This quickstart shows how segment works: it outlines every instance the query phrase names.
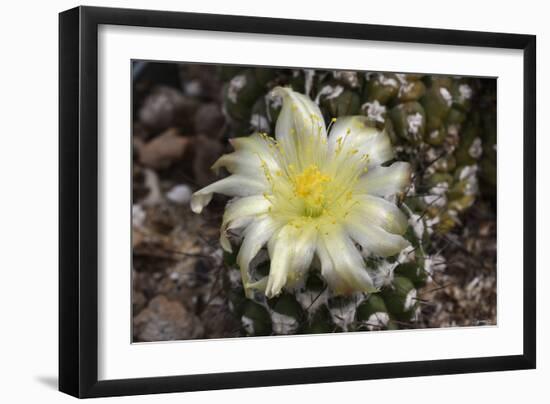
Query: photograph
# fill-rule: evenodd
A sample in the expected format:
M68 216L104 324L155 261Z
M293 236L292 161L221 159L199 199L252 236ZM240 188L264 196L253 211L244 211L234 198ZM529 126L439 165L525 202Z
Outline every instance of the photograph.
M544 185L549 171L550 121L544 118L550 103L541 89L549 88L550 26L542 2L453 4L452 9L434 0L369 3L346 0L338 3L274 2L205 0L201 2L93 0L89 6L67 0L56 2L6 2L2 67L3 113L3 230L2 351L0 403L64 403L88 398L111 404L299 403L333 404L348 398L358 401L452 404L510 402L549 396L550 354L543 341L550 341L550 272L545 269L546 223L550 223L550 187Z
M415 329L497 326L496 164L497 160L497 77L444 76L436 73L330 70L311 67L290 67L205 64L176 61L131 60L132 131L131 135L132 227L132 343L160 341L353 332L399 332Z

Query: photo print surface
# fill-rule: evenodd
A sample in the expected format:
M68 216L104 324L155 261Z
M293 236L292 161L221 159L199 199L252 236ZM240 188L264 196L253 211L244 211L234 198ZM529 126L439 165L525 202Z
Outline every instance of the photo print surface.
M413 73L328 70L147 61L133 60L132 65L132 342L136 342L351 332L384 332L394 330L496 325L496 90L496 79Z

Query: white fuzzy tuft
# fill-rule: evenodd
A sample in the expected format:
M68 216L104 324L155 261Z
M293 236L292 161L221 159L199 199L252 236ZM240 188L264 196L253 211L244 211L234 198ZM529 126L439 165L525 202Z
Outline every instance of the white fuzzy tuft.
M230 101L234 103L236 103L237 102L238 94L242 88L246 85L247 81L246 76L242 75L238 75L234 77L233 77L229 84L228 90L227 91L227 95Z

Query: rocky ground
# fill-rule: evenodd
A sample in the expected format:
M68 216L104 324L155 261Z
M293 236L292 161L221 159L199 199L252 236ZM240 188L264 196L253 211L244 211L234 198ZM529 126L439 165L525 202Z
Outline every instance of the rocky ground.
M441 327L491 325L496 324L496 223L494 214L485 203L472 208L464 221L464 227L443 237L437 243L440 247L441 262L433 262L433 276L425 287L419 291L418 297L421 304L422 310L415 327Z

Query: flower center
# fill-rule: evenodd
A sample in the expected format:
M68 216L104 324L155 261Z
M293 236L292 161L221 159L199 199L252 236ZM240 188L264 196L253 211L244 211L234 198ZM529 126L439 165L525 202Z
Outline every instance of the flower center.
M321 173L317 166L311 165L294 177L294 193L304 203L304 212L305 216L317 217L322 213L326 200L325 191L328 183L332 181L331 177Z

